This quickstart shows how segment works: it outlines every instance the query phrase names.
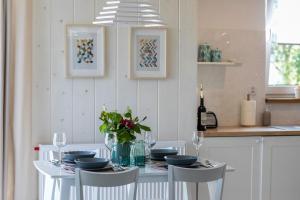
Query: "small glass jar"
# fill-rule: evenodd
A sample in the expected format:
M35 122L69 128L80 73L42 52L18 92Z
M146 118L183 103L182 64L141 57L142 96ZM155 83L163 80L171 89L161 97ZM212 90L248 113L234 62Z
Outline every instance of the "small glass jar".
M211 60L211 47L206 43L202 44L200 44L198 50L198 62L210 62Z
M211 61L214 62L221 62L222 58L222 51L218 49L215 49L211 50Z
M145 166L145 142L143 140L139 140L135 142L132 148L131 155L132 165L139 166Z

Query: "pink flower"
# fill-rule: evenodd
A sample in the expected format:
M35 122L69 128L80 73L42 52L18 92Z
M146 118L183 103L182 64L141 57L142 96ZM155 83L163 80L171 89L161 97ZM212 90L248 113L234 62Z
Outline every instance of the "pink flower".
M121 125L130 129L132 129L134 126L134 124L132 120L124 119L122 119L120 123L121 123Z

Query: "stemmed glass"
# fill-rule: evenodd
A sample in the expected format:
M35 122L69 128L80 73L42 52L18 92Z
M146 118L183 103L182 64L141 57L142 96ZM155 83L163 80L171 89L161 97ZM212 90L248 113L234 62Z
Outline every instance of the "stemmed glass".
M196 149L197 153L197 158L199 158L199 152L200 148L203 144L204 140L204 132L202 131L194 131L193 133L192 142Z
M110 154L111 157L112 155L111 156L113 148L114 142L114 137L116 137L112 134L107 134L109 133L105 134L105 145L108 150L109 150Z
M53 145L58 148L59 158L58 164L61 165L62 161L61 154L61 147L62 149L65 145L66 147L66 134L63 132L56 132L58 133L54 133L53 140Z
M144 140L147 148L146 149L146 158L149 159L150 157L152 147L156 144L156 141L153 137L152 133L148 132L145 132L144 135Z

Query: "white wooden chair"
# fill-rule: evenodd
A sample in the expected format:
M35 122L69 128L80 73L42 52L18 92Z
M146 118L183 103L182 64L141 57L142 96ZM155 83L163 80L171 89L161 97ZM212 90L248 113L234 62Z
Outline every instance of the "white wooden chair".
M223 186L224 181L225 177L226 165L225 163L217 166L213 168L185 168L169 165L168 170L169 193L169 199L171 200L175 200L175 182L191 182L196 183L196 199L199 200L198 197L198 183L209 183L209 191L210 199L213 200L222 200Z
M91 172L78 169L76 169L75 183L76 189L76 194L77 200L83 200L83 186L100 187L116 187L125 185L134 184L134 188L130 187L129 195L129 199L132 200L136 200L137 187L137 183L138 179L139 170L138 166L133 168L125 171L119 172Z
M137 199L140 200L146 199L149 200L163 200L167 199L168 189L168 182L160 182L150 181L148 182L140 182L138 186L137 195ZM117 200L127 200L127 187L123 186L125 187L99 188L96 189L91 187L85 187L85 193L89 200L94 199ZM39 199L53 199L60 194L61 181L67 181L63 180L52 179L39 173ZM63 151L92 151L96 152L96 157L110 158L110 153L106 148L105 144L101 143L102 144L69 144L63 148ZM186 141L158 141L154 148L165 148L172 147L178 150L179 154L184 155L186 151ZM55 146L51 145L40 145L39 160L44 161L48 161L57 158L57 154L51 152L57 150ZM186 199L186 185L183 183L177 183L176 186L178 188L177 199L180 200ZM62 192L65 194L69 193L70 198L65 198L62 200L74 200L76 195L76 191L72 182L72 186L73 187L69 188L69 192Z

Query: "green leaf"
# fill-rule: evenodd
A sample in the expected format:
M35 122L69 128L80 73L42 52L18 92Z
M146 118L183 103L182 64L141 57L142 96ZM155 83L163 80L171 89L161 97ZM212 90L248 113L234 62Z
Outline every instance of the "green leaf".
M141 129L145 131L151 131L150 127L142 125L140 125L140 129Z
M133 131L140 134L141 132L141 130L140 125L135 125L133 129Z
M133 121L136 122L140 121L139 120L138 116L137 118L136 116Z
M100 132L102 133L106 133L107 131L107 124L102 124L99 128Z

